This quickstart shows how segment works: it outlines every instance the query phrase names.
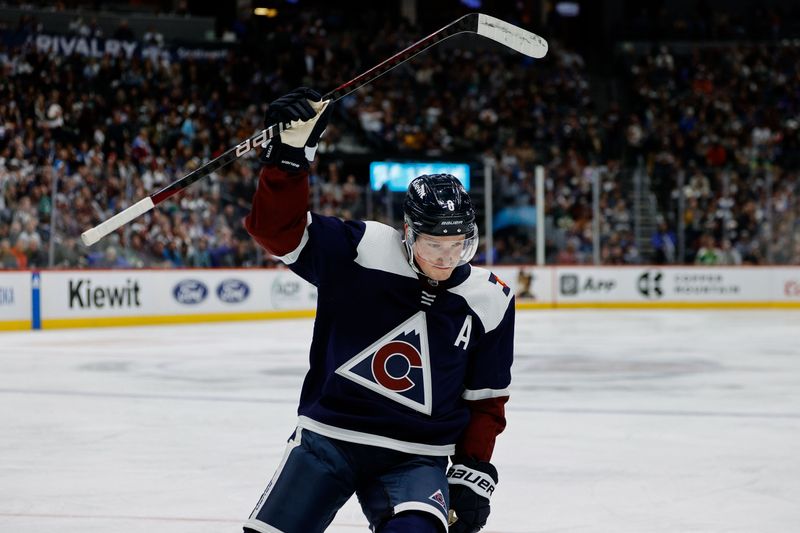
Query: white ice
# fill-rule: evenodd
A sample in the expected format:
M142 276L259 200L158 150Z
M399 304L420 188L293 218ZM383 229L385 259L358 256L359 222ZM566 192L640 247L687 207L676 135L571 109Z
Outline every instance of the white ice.
M518 313L514 378L506 432L499 437L494 460L501 473L486 533L557 532L627 533L658 532L800 532L800 312L684 311L534 311ZM115 533L238 532L276 467L294 423L296 404L305 370L312 321L301 320L208 325L0 333L0 532ZM349 501L328 531L347 533L368 530L355 500Z

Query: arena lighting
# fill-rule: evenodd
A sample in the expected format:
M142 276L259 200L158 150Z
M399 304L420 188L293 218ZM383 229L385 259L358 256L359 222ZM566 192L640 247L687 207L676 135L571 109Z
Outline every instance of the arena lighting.
M580 15L580 4L577 2L569 2L565 1L556 3L555 9L557 13L563 17L575 17Z
M430 174L445 173L454 175L464 186L466 190L470 190L470 169L469 164L441 162L409 162L375 161L370 164L370 186L373 191L380 191L385 184L391 192L405 192L410 182L415 178L424 174Z
M259 7L254 9L253 13L257 16L265 16L269 18L273 18L277 16L278 10L273 8Z

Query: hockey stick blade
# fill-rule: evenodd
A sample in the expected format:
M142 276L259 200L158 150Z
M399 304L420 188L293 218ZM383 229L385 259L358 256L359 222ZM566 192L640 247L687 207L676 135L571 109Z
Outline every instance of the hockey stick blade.
M483 36L525 55L534 58L544 57L548 50L548 44L544 39L535 34L494 17L477 13L470 13L460 18L417 42L326 94L322 98L333 103L364 86L428 49L448 38L461 33L473 33ZM92 228L82 233L81 238L86 247L92 245L104 237L173 196L197 181L208 176L220 168L231 163L257 147L264 146L266 142L290 126L287 124L274 124L259 132L188 174Z
M501 20L484 14L478 14L478 24L477 33L483 36L493 40L529 57L537 58L541 58L545 56L548 50L548 43L541 37L533 33Z

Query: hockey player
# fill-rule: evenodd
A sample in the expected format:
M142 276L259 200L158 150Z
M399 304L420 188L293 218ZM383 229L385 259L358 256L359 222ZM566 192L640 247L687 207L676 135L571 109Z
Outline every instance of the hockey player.
M498 475L490 461L496 437L504 428L513 349L514 299L508 287L489 271L468 265L477 248L478 234L472 200L452 175L424 175L412 181L405 200L403 232L377 222L345 221L308 212L308 170L331 111L316 92L302 87L274 101L268 108L266 123L292 123L292 127L270 142L261 156L264 165L245 226L255 240L319 290L309 367L300 396L297 423L282 461L243 529L249 533L308 533L324 531L342 505L355 493L373 531L380 533L448 531L457 532L476 532L485 525Z

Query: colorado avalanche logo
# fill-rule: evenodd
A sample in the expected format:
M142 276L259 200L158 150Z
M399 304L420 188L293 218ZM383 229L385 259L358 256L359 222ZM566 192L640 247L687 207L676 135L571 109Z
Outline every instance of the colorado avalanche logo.
M375 392L422 413L431 415L431 381L426 321L424 312L419 312L348 361L337 369L336 373Z
M436 492L429 497L429 499L434 501L440 505L446 512L447 510L447 504L443 494L441 490L437 490Z

